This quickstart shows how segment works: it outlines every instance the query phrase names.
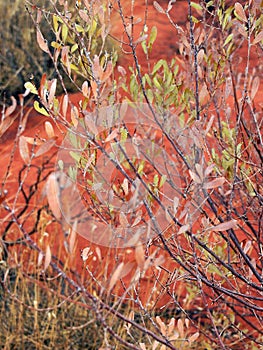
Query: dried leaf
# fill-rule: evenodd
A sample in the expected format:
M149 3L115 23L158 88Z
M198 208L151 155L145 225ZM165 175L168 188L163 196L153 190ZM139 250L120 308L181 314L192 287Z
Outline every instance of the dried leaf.
M189 230L190 227L189 224L188 224L181 226L177 234L178 235L179 235L186 232L188 230Z
M252 84L251 93L250 98L251 96L251 101L253 101L256 95L260 84L260 80L259 76L256 76L253 80ZM262 32L263 34L263 31Z
M38 268L42 263L44 256L44 255L41 251L38 256L38 260L37 264Z
M109 142L111 141L119 135L119 131L118 129L114 129L107 137L105 140L105 142Z
M173 207L174 215L176 215L178 208L179 202L179 198L178 197L174 197L173 203Z
M129 263L125 264L120 274L119 279L121 279L128 275L135 266L135 262L127 262Z
M210 228L209 229L215 232L224 231L231 229L233 229L237 228L237 220L232 220L222 223Z
M166 14L165 13L165 11L157 1L154 1L153 4L156 10L160 13Z
M137 245L140 240L142 234L142 230L140 229L138 229L135 234L133 234L129 241L126 243L125 243L124 247L133 247Z
M216 165L212 164L210 165L205 169L204 176L206 177L211 174L212 171L214 170L215 166Z
M59 182L58 184L57 178L55 173L51 173L48 178L47 180L46 187L46 193L48 201L49 206L56 219L59 220L61 219L61 212L58 200L58 196L60 191L59 186Z
M121 185L125 195L126 196L128 195L129 191L128 179L126 178L124 178L122 185Z
M109 61L107 65L107 67L105 71L102 75L102 81L104 82L109 79L111 75L113 70L113 66L111 61Z
M252 241L250 240L248 240L245 245L243 249L244 253L247 254L250 249L252 245Z
M162 335L166 336L166 326L159 316L156 316L156 322L159 324Z
M14 112L17 106L17 102L15 98L12 95L11 97L12 105L6 108L5 112L4 114L5 118L10 115Z
M24 136L20 136L19 141L19 148L20 154L25 163L28 164L30 163L30 159L29 152L28 144L25 137Z
M257 34L252 43L253 45L254 43L254 45L263 40L263 30Z
M124 262L121 262L117 267L113 273L109 284L109 293L115 285L119 279L123 268L124 266Z
M82 85L82 92L83 96L88 98L89 97L90 89L89 91L89 86L87 81L84 81Z
M189 328L190 322L188 318L185 319L185 323L187 330Z
M145 253L143 247L143 246L140 242L137 246L136 244L135 251L135 257L137 264L141 270L142 269L143 269L145 261Z
M96 247L95 250L99 260L100 262L102 260L101 251L99 247Z
M129 223L126 216L123 212L120 212L119 214L119 218L120 224L123 228L127 228L129 225Z
M68 106L68 100L69 102L68 96L66 93L63 98L62 107L62 113L64 118L66 119L66 117Z
M56 89L57 83L57 79L53 79L51 83L51 85L49 89L48 102L49 105L52 105L54 100Z
M204 189L213 189L223 185L223 183L227 180L223 177L218 177L220 178L217 178L204 184Z
M49 53L49 49L47 43L39 29L37 29L37 42L39 46L44 52Z
M235 5L235 12L238 17L245 22L247 22L247 18L243 7L239 2L236 2Z
M178 319L177 323L177 327L179 334L181 338L184 338L184 325L182 319L180 319L182 318Z
M88 115L86 115L85 120L85 124L88 130L94 134L95 135L99 134L98 133L98 130L96 125L93 119Z
M167 327L167 335L169 336L173 333L175 325L175 321L174 317L172 317Z
M83 262L85 262L92 253L90 251L90 247L87 247L83 249L81 255Z
M100 56L96 55L95 54L92 66L92 70L93 76L95 80L102 80L103 72L103 70L101 66L100 65L99 57Z
M13 123L17 117L17 115L13 116L13 115L9 116L8 116L1 121L0 126L0 137L4 134Z
M36 158L46 153L55 145L57 137L52 137L54 138L50 139L46 142L41 145L37 151L35 155L35 159Z
M46 121L45 124L45 130L48 137L50 139L55 137L54 130L54 129L52 125L49 121Z
M44 267L44 272L47 269L50 264L52 257L51 250L49 245L47 245L45 256Z
M76 106L72 106L71 111L71 120L73 124L74 127L77 127L78 125L79 112L77 107Z
M131 226L131 227L135 227L137 225L141 222L142 217L140 213L137 213L136 217L133 222Z
M141 42L145 41L148 37L148 34L146 34L142 36L137 39L134 43L135 45L140 43Z
M194 172L190 170L189 169L189 173L192 179L195 183L201 184L202 182L202 181L198 175Z
M197 332L195 333L188 338L188 342L191 343L192 343L197 340L199 336L199 332Z
M78 224L77 220L75 220L73 225L70 229L69 242L68 248L69 250L69 254L73 254L74 252L75 247L76 243L77 231L77 224Z

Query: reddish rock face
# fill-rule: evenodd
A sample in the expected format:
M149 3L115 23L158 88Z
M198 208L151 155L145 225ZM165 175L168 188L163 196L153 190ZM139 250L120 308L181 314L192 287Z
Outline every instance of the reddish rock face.
M31 236L43 247L49 241L53 255L59 255L62 260L66 257L68 266L82 274L84 282L90 272L107 288L112 271L118 263L124 262L126 270L123 274L123 282L116 285L112 292L121 296L129 285L131 279L142 258L139 249L130 248L124 249L109 249L89 242L81 236L77 236L75 249L73 254L68 255L64 247L65 233L68 229L66 224L62 222L62 227L52 222L45 229L40 223L36 233ZM155 252L154 259L161 258L163 269L153 266L148 269L141 280L138 291L142 304L154 307L161 307L170 303L172 299L167 290L176 294L179 301L187 298L187 290L189 286L178 281L171 286L168 279L180 267L169 257L168 253L158 249L159 241L156 237L153 243L145 252L148 257ZM137 55L139 63L144 71L151 67L161 58L169 60L175 57L179 58L178 63L183 65L184 57L180 56L178 36L175 30L164 14L159 14L151 3L147 12L147 24L149 31L154 24L157 28L158 35L151 54L147 61L142 50L138 45ZM0 139L1 155L0 177L4 177L12 151L18 123L19 114L15 122ZM17 179L19 172L24 164L16 148L6 184L9 193L10 203L14 200L18 185ZM39 136L45 137L44 124L47 118L39 115L32 110L28 117L26 129L23 135L31 137ZM260 64L260 50L252 46L249 73L257 67L260 80L259 91L254 100L255 107L262 109L262 95L263 91L262 68ZM173 21L183 28L187 25L188 6L186 1L177 1L170 14ZM53 164L58 147L63 137L63 133L57 131L56 145L47 153L33 162L35 167L41 166L50 158ZM142 30L146 14L144 5L135 5L134 12L135 21L141 19L134 29L134 37L139 36ZM235 55L236 66L232 69L244 73L247 55L247 48L244 44ZM39 186L33 200L30 204L36 208L41 207L46 200L44 194L44 180ZM119 63L128 70L129 65L134 66L134 61L132 55L121 52ZM120 19L113 24L112 35L117 38L127 40L120 30L121 26ZM25 267L33 253L20 246L18 252L23 256ZM26 218L25 227L30 231L36 219L37 213L28 211L28 215L32 215L31 219ZM6 236L7 240L21 237L21 233L15 226ZM27 189L36 179L37 173L31 170L26 179ZM88 246L91 254L86 257L85 265L89 271L85 271L81 253ZM203 303L201 295L189 301L187 307ZM186 250L190 248L188 239L180 237L180 243ZM117 186L123 182L123 176L117 173L113 176ZM81 98L80 94L71 95L72 102L77 104ZM131 13L126 1L123 10L127 19ZM237 231L237 236L246 243L247 238L241 231ZM211 300L217 297L209 288L205 287L206 293L211 296ZM164 234L168 237L174 231L171 225ZM234 125L236 113L234 107L230 114ZM49 234L39 241L39 233L43 234L43 230ZM165 9L168 2L164 0L159 2ZM233 98L229 97L227 103L235 105ZM208 136L207 141L211 149L212 138ZM52 170L48 165L44 173L46 175ZM211 105L209 112L213 112L215 106ZM252 252L250 258L258 258ZM158 274L158 285L156 285L156 274ZM50 217L47 213L43 212L43 216ZM208 161L210 156L208 151L206 156ZM20 193L18 201L23 199ZM211 233L211 240L216 239ZM127 46L122 49L129 51ZM152 176L149 169L148 177ZM134 298L134 291L130 291ZM252 120L247 120L248 125ZM31 259L33 265L35 261Z

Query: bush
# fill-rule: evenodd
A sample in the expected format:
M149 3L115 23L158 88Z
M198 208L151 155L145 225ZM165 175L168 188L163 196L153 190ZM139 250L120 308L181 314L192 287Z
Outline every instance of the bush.
M14 161L12 156L4 178L1 198L4 233L2 237L4 310L12 310L10 322L16 317L14 302L22 306L18 317L32 317L38 330L48 327L44 317L57 326L47 328L43 337L38 333L30 341L44 347L56 346L62 339L70 347L136 349L241 349L255 349L262 344L262 267L261 260L262 238L262 151L260 90L262 67L254 64L262 54L262 5L258 2L227 4L223 2L188 3L188 23L179 26L176 21L178 4L170 1L168 5L154 1L153 5L100 1L78 1L76 10L69 10L65 1L54 2L47 19L43 9L33 6L31 16L37 31L37 43L54 65L56 76L51 80L44 74L38 86L29 81L24 86L37 97L33 106L42 116L46 126L37 134L26 136L26 122L14 138L25 166L20 169L15 199L6 193ZM174 32L178 42L177 55L172 59L151 60L158 42L158 29L147 22L152 13L159 16ZM71 97L68 93L65 74L80 94ZM53 38L46 37L41 24L46 18ZM5 345L15 344L7 328ZM25 337L24 346L28 346L28 334L25 329L18 329ZM57 97L56 86L61 86L65 96ZM73 327L71 317L85 323ZM83 343L75 341L83 328ZM14 282L10 273L11 265L15 270ZM72 336L64 332L65 328L72 331ZM59 316L64 321L60 324L56 323ZM25 307L32 311L23 315ZM30 287L26 289L26 281L30 281Z

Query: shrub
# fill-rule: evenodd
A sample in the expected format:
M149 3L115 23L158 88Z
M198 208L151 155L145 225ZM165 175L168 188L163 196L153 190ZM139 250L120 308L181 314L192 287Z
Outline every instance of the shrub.
M47 19L53 34L52 41L45 37L40 25L46 11L34 6L31 16L37 32L37 43L53 63L57 77L50 80L44 74L38 87L30 81L24 85L37 98L33 107L46 119L43 133L28 137L19 130L14 142L19 144L20 155L26 164L20 171L17 191L12 199L4 192L13 164L12 156L3 183L2 199L4 227L3 241L3 256L8 262L4 263L3 287L8 297L34 312L36 324L42 312L60 310L64 319L64 303L73 308L76 319L86 317L88 321L80 327L93 334L92 345L83 345L89 348L164 349L169 348L224 349L255 348L262 345L262 268L261 260L262 238L262 144L259 90L262 67L253 63L262 55L262 5L255 1L247 3L204 2L200 3L188 2L188 22L183 26L176 23L177 3L170 1L167 5L154 1L153 5L102 1L78 1L76 10L69 11L66 1L53 2ZM147 22L151 9L170 25L178 41L177 54L173 59L150 60L158 41L158 29ZM31 292L17 289L21 274L34 285L34 303L29 296ZM80 93L71 99L60 68ZM80 276L74 269L74 261L81 253L84 269ZM13 288L9 271L11 262L18 271ZM56 87L60 83L65 95L57 98ZM33 304L43 300L47 306L39 308ZM47 296L36 298L37 287ZM57 305L52 305L51 294L56 297ZM66 318L65 326L76 330ZM139 12L145 16L142 21L137 18ZM72 340L68 336L67 340L72 348ZM130 57L124 63L127 51Z

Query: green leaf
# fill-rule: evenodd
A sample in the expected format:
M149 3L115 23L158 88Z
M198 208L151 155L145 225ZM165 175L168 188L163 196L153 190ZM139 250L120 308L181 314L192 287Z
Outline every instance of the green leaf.
M191 4L191 7L195 8L197 10L202 10L202 6L200 4L193 2L189 3Z
M62 27L62 39L65 44L68 34L68 28L66 24L63 24Z
M149 39L148 46L149 50L151 50L154 42L155 42L157 35L157 27L155 26L153 26L151 30L150 36Z
M153 69L152 74L154 74L163 66L164 62L164 60L162 59L158 61L155 65Z
M229 34L225 41L223 45L223 47L229 43L233 38L233 33Z

